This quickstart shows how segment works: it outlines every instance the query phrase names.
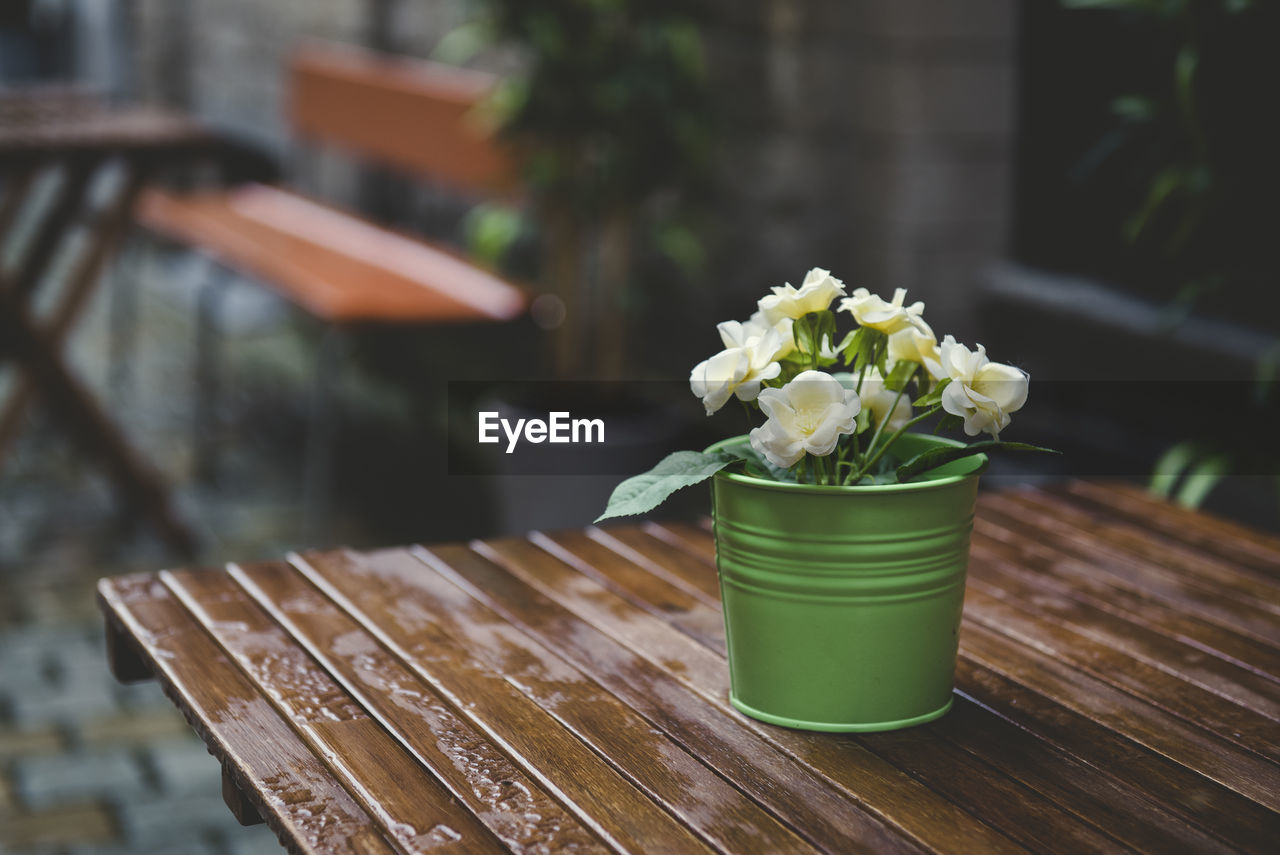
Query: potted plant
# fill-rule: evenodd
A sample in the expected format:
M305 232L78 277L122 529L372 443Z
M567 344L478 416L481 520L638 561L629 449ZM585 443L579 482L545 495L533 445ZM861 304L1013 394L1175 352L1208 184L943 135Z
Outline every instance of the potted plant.
M1029 375L1017 368L990 361L981 345L972 350L948 335L940 344L922 316L923 303L907 305L901 288L889 302L860 288L851 293L826 270L812 269L799 287L772 288L749 321L719 324L724 350L693 368L689 382L710 416L735 397L766 420L747 435L726 439L701 452L677 451L648 472L618 485L601 519L649 511L680 488L712 478L713 518L730 664L731 700L736 709L761 720L796 728L832 731L888 730L930 721L949 710L975 495L988 450L1036 447L998 439L1027 398ZM910 430L931 420L941 429L960 426L968 438L990 433L991 439L969 443ZM840 317L851 317L856 327L837 339Z

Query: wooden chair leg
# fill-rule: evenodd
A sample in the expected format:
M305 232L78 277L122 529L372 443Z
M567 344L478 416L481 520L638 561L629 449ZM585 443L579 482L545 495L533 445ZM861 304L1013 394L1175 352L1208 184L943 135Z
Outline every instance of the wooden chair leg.
M224 802L241 826L250 826L263 823L263 820L258 810L245 796L228 771L224 767L222 778L222 794Z
M132 168L115 202L104 212L99 224L69 275L63 299L43 331L52 345L59 348L81 313L99 277L107 259L127 228L133 207L143 184L145 173L142 168ZM0 461L15 438L21 423L21 415L36 392L33 380L25 371L13 389L7 406L0 414Z
M144 660L133 637L119 628L111 618L107 618L105 627L107 656L110 669L114 677L121 683L133 683L152 679L153 674L149 664Z
M109 419L89 393L60 359L57 350L43 333L31 324L22 305L0 279L0 337L5 337L39 388L43 398L76 440L103 460L127 500L139 507L150 518L164 538L178 551L187 555L194 554L196 542L191 530L175 516L169 504L167 492L159 478L133 450L113 422Z

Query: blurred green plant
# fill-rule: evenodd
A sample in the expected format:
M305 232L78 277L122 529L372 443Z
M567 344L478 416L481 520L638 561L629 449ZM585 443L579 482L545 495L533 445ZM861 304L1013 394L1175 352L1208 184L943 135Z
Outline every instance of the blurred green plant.
M1132 32L1143 36L1138 58L1152 66L1147 91L1120 94L1110 104L1117 123L1083 160L1096 175L1122 175L1130 203L1117 226L1143 259L1153 278L1170 284L1174 293L1165 312L1165 328L1173 330L1213 296L1218 307L1229 303L1244 309L1226 312L1233 320L1276 327L1266 308L1280 289L1280 269L1274 247L1276 229L1277 153L1273 108L1251 96L1266 92L1274 102L1278 3L1258 0L1060 0L1066 8L1105 11L1126 16ZM1229 475L1280 471L1280 460L1272 449L1239 448L1225 435L1178 441L1160 457L1150 482L1151 490L1187 506L1196 507ZM1256 412L1241 417L1265 418L1275 397L1280 344L1258 355L1255 366Z
M693 203L708 178L711 133L698 4L679 0L473 0L477 18L447 35L434 54L443 61L462 62L486 47L507 46L517 50L523 71L505 81L489 105L504 135L520 152L545 250L542 277L548 291L564 303L564 325L555 332L555 367L561 377L590 371L601 377L618 377L626 363L624 314L640 299L635 284L643 253L662 253L686 275L696 276L704 260ZM513 238L518 232L500 211L487 210L476 217L473 231L489 254L500 250L499 237Z
M1126 239L1139 250L1152 277L1172 285L1174 293L1166 314L1166 325L1173 328L1210 296L1275 289L1279 273L1271 247L1275 219L1265 214L1274 204L1275 150L1266 143L1275 140L1274 132L1264 133L1266 107L1252 96L1270 92L1274 81L1265 80L1266 70L1276 71L1274 44L1259 34L1275 35L1275 4L1250 0L1060 0L1066 8L1105 11L1123 15L1135 40L1135 60L1152 68L1146 91L1122 93L1110 104L1117 123L1083 160L1101 181L1121 174L1130 203L1119 225Z

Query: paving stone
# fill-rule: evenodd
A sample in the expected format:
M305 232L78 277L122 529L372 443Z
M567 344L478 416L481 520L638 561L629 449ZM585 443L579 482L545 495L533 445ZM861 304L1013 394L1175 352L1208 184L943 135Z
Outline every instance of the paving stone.
M24 758L16 762L13 767L15 782L23 803L32 808L44 808L61 801L100 795L121 798L140 793L148 787L141 765L131 753L117 749L97 752L84 752Z
M29 728L8 728L0 727L0 766L12 759L30 755L50 754L63 750L66 742L57 728L50 726Z
M23 598L24 613L29 620L36 623L53 624L72 624L79 625L90 624L99 615L92 587L82 585L71 591L46 586L36 587L26 591Z
M223 840L228 855L280 855L285 851L273 832L266 825L258 825L249 827L240 827L228 833Z
M172 795L184 795L198 793L220 792L222 778L221 763L208 753L203 742L197 739L190 742L156 748L148 752L148 759L163 792Z
M115 812L124 840L138 848L134 851L145 852L158 845L171 845L174 840L189 839L204 839L210 836L222 836L240 827L223 802L220 787L208 793L193 793L179 797L166 795L155 799L139 798L118 801L115 805Z
M53 684L53 671L51 667L52 652L62 644L79 644L84 638L78 630L58 627L30 626L0 634L0 675L4 676L0 688L0 694L13 687L31 688Z
M101 718L82 721L74 733L80 744L91 747L114 745L123 746L151 746L179 741L200 741L178 710L170 705L167 709L159 708L151 710L123 712Z
M53 722L69 724L88 719L112 714L118 710L119 705L112 686L103 681L94 680L67 686L39 686L32 690L15 693L8 700L11 714L19 725L32 726Z
M52 847L75 844L113 841L116 836L116 827L108 810L104 805L94 802L60 805L50 809L32 812L0 814L0 852L21 852L38 847Z
M67 850L67 855L225 855L225 847L197 837L191 837L175 843L149 847L141 852L135 843L114 842L73 846Z
M114 683L111 688L121 708L141 714L158 714L176 712L176 708L163 691L157 682L149 680L136 683L126 684Z

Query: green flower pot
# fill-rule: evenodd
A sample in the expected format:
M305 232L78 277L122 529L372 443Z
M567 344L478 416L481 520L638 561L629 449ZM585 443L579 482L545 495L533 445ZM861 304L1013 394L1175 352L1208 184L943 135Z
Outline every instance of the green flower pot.
M746 475L720 472L713 479L713 517L729 657L732 705L750 717L792 728L823 731L878 731L902 728L934 720L950 709L974 506L979 478L988 460L977 454L932 470L925 480L906 484L836 487L782 483ZM894 448L904 459L934 445L959 443L935 436L905 434ZM744 436L712 445L710 451L748 441Z

